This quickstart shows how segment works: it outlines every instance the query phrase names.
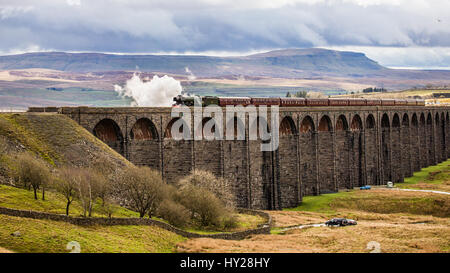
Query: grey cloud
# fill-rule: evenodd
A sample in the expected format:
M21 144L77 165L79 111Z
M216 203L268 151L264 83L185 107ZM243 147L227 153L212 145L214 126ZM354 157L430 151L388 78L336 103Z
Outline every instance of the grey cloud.
M152 1L138 0L124 1L120 0L72 1L70 6L67 1L47 0L38 1L25 0L7 1L1 0L0 5L0 52L9 52L31 48L71 51L143 52L230 51L247 51L272 48L301 47L368 46L411 47L450 47L450 2L443 0L425 2L420 0L404 1L370 1L348 0L336 1L318 0L314 1L298 0L271 1L265 0L238 1L212 0L180 1Z

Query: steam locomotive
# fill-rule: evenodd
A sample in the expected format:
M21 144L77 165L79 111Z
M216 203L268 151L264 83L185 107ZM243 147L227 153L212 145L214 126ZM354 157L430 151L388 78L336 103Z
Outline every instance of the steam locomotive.
M225 106L230 105L234 106L239 105L245 106L249 105L253 105L257 106L264 105L270 106L275 105L282 107L323 106L321 107L330 106L425 106L425 100L421 99L375 99L353 98L331 98L325 99L309 98L275 97L271 98L231 97L204 96L202 97L192 97L179 95L173 99L176 105L194 106L196 99L204 106L212 105Z

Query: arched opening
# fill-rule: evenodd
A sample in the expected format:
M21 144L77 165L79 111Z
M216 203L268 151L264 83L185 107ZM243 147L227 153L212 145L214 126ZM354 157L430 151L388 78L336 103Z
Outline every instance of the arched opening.
M400 127L400 121L399 114L395 113L392 120L391 137L391 151L392 149L391 158L391 162L392 182L401 182L403 175L401 164L402 160L401 134Z
M309 116L305 116L302 120L300 127L300 150L300 170L302 190L302 195L318 195L317 178L317 167L315 157L316 159L316 149L315 151L316 140L313 133L315 130L315 125L312 118Z
M344 115L340 115L337 120L336 123L336 131L344 131L348 130L348 124L345 116Z
M280 136L288 135L292 135L296 134L296 127L294 122L291 117L287 116L283 118L280 124Z
M426 167L428 164L428 159L429 153L427 145L428 145L427 132L427 128L425 114L421 112L419 123L419 133L420 147L421 151L420 152L421 158L420 162L421 166L421 168Z
M362 128L362 121L359 115L355 115L352 119L351 126L351 130L352 132L350 141L351 147L351 161L352 171L353 185L358 186L363 186L364 184L362 172L362 160L363 162L362 153L362 136L361 132Z
M197 132L200 135L204 138L210 139L214 139L214 138L218 132L216 132L216 125L215 120L211 117L206 117L202 119L201 125L199 125ZM209 128L205 128L205 125L210 121L214 122L213 126L208 129Z
M402 120L401 137L401 144L400 142L401 147L402 159L401 163L403 172L403 177L407 177L412 176L413 171L412 167L411 156L411 152L412 146L411 148L410 131L410 124L409 117L407 113L406 112L403 116Z
M366 119L366 129L371 129L375 128L375 120L372 114L369 114Z
M245 138L245 127L241 119L235 116L232 120L231 118L226 125L226 130L228 130L232 127L233 128L233 132L232 137L233 135L233 140L235 140L239 139L240 140L244 140ZM227 140L231 140L231 136L226 137ZM228 132L226 131L225 133L227 134Z
M249 127L249 133L250 135L254 135L256 132L257 139L265 141L268 141L270 138L270 130L269 125L266 119L262 117L258 116ZM266 129L265 130L263 129L261 133L260 125L261 127Z
M320 186L319 193L326 193L333 192L337 191L334 179L334 168L329 167L333 165L333 145L332 124L330 119L326 114L320 119L318 131L318 144L319 142L318 151L319 177L319 182Z
M318 131L321 132L327 132L332 130L331 121L329 117L325 115L321 118L321 119L319 123Z
M306 133L311 132L315 130L314 123L311 117L310 116L306 116L302 121L300 128L300 132L302 133Z
M116 122L110 119L103 119L94 127L93 132L95 136L101 140L106 143L112 142L123 141L123 137L120 129Z
M130 160L136 165L143 166L147 166L156 169L160 169L161 164L160 159L161 159L160 154L159 138L157 130L155 125L150 119L146 118L139 118L132 127L130 131L130 140L127 146L127 152Z
M221 149L219 143L218 151L223 151L223 166L228 170L223 173L224 178L234 182L230 185L233 193L237 196L241 196L244 198L237 198L237 205L240 207L266 207L266 203L262 201L263 191L263 184L267 181L264 176L266 168L264 165L263 154L258 149L260 144L255 141L242 141L246 139L246 127L243 121L245 117L242 119L236 116L236 115L225 121L225 141L223 143L223 149ZM250 173L255 174L255 178L248 182L248 168L242 163L249 161ZM251 162L247 157L247 149L258 151L253 154ZM242 156L242 160L236 160L236 155ZM251 200L247 200L246 196L252 196Z
M351 126L351 130L353 131L357 131L362 130L363 127L361 119L359 115L355 115L352 120Z
M428 158L428 166L433 165L435 165L435 157L434 148L435 142L434 144L433 129L433 124L432 117L431 113L428 113L427 120L427 138Z
M119 127L116 122L111 119L104 119L97 123L93 130L94 135L120 154L124 155L123 142L123 136Z
M365 146L366 164L366 176L367 178L366 183L369 185L375 185L380 183L379 178L378 155L378 150L377 135L375 127L375 119L373 115L369 114L366 118L365 124L366 132Z
M403 116L402 122L402 126L409 127L409 118L408 114L405 113Z
M381 127L384 128L389 128L390 126L389 118L387 114L383 114L381 122Z
M411 131L411 155L412 165L413 171L419 171L420 169L420 159L421 155L420 152L420 148L419 127L417 115L415 112L412 116L411 121L411 125L412 125L410 129Z
M436 113L435 116L435 138L436 156L437 163L443 162L442 161L442 153L440 152L442 139L441 138L441 134L440 129L441 131L440 124L440 118L439 113Z
M417 127L418 127L418 122L417 115L415 112L412 116L411 122L412 126Z
M390 146L390 124L388 115L385 113L382 117L381 123L381 127L382 149L382 162L383 178L384 182L391 181L392 181L391 168Z
M279 181L281 197L281 207L296 207L300 201L300 185L297 180L297 176L298 156L297 152L298 140L295 136L297 132L295 124L293 120L290 116L285 116L280 123L280 131L279 148L274 155L279 158L278 159L280 166L290 166L286 168L279 168Z
M350 180L349 161L350 154L349 151L349 144L348 123L346 118L344 115L340 115L337 120L335 128L336 134L335 133L336 145L336 176L338 188L342 189L346 188L348 189L352 188L352 184Z
M261 174L262 178L251 182L252 186L251 190L252 192L252 198L259 199L260 206L266 209L275 209L279 207L280 198L278 198L280 193L279 175L274 167L275 155L276 157L279 150L273 151L261 151L261 145L267 145L270 141L270 129L267 120L263 117L258 116L257 118L253 120L249 118L249 137L251 141L249 141L249 149L255 151L256 156L252 157L251 166L250 168ZM246 168L240 164L236 168L236 174L241 169ZM243 189L239 191L245 191Z
M130 138L133 140L157 140L158 138L158 134L155 126L152 121L146 118L142 118L138 120L137 120L135 124L133 126L130 133Z
M431 113L428 113L427 120L427 125L432 125L432 117Z
M398 114L394 114L393 120L392 123L392 127L400 127L400 123L399 116Z
M420 123L421 127L423 125L425 125L425 117L424 113L421 113L420 119Z
M183 120L179 117L172 119L167 126L164 133L164 138L171 139L175 137L182 137L186 138L186 137L190 138L190 131L189 127L184 120ZM177 133L177 136L172 135L172 128L174 125L178 120L181 120L182 123Z

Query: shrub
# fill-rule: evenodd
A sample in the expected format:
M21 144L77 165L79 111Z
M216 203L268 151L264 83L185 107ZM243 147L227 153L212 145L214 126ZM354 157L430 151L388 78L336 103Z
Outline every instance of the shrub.
M212 193L224 203L226 207L231 208L235 208L236 202L231 190L231 185L229 181L225 179L216 177L210 172L202 170L194 170L188 177L182 178L179 182L179 187L182 188L188 185L192 185L198 187L204 188Z
M180 188L179 198L179 202L190 211L191 217L194 220L204 227L209 226L220 226L221 216L225 214L226 210L224 205L214 194L207 190L203 188L188 184Z
M168 192L167 185L162 180L160 173L147 167L130 167L123 173L122 177L119 181L119 186L123 195L131 208L139 213L141 218L148 213L149 217L151 218L153 214L159 206L162 201L167 197Z
M158 215L162 218L166 220L171 224L178 227L183 227L187 226L190 220L189 217L189 211L182 205L171 200L167 199L161 203L161 204L158 209Z

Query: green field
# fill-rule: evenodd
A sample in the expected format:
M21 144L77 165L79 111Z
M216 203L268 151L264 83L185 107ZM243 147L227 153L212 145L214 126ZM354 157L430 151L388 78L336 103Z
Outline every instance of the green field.
M62 222L43 220L29 219L4 215L0 215L0 247L16 252L24 252L28 253L33 252L45 253L52 252L70 252L66 248L67 244L72 241L78 242L81 247L81 252L173 252L176 244L186 239L164 229L152 226L96 226L84 227ZM21 233L19 237L10 235L17 231Z

